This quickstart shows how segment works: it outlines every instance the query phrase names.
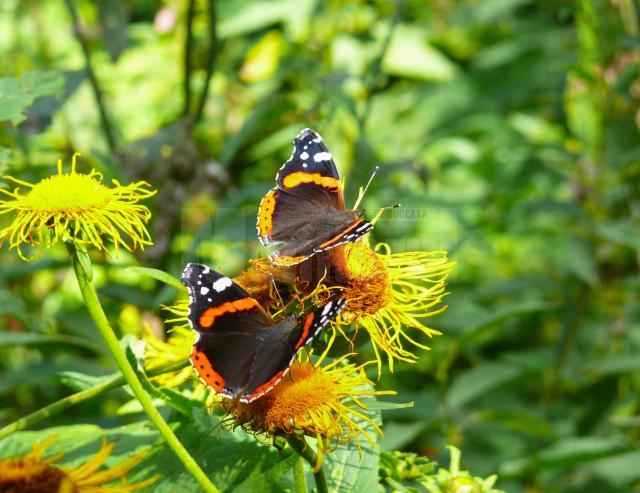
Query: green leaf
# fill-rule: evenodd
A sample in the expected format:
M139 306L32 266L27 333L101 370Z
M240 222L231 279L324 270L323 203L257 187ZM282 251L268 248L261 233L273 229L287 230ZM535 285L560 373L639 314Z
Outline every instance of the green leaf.
M79 347L84 349L88 349L94 352L100 352L100 348L91 342L87 340L78 337L63 335L57 335L43 334L31 332L0 332L0 347L7 346L52 345L58 345Z
M480 25L484 24L485 25L497 22L503 17L513 12L516 8L528 3L531 3L531 0L487 0L478 4L474 11L474 16L473 20Z
M382 401L372 400L367 402L367 408L371 411L375 411L394 410L399 409L410 408L414 406L413 402L402 403L388 402Z
M518 367L501 363L495 363L487 362L473 368L464 373L456 379L454 381L448 394L448 404L453 408L461 408L470 402L479 397L487 394L496 387L516 378L520 375L521 371Z
M529 434L533 436L548 440L556 438L548 422L541 418L532 414L513 410L499 409L487 409L473 414L477 419L487 422L492 422L499 426L501 426L519 433Z
M202 409L197 412L202 415L194 421L183 422L176 431L178 438L187 448L190 454L196 459L212 482L222 491L279 493L283 490L278 481L285 475L290 475L290 470L299 457L291 450L279 451L272 447L262 445L241 430L227 431L221 428L219 418L208 414ZM175 458L174 453L162 444L156 453L148 457L132 479L148 477L154 474L162 474L162 481L153 487L154 493L173 493L177 491L188 493L196 493L202 490L192 477Z
M58 372L56 376L60 382L76 391L82 391L96 386L111 380L115 377L119 375L118 373L101 376L94 376L72 371Z
M598 281L598 273L593 250L587 242L578 238L565 237L557 240L558 247L555 252L562 265L577 277L592 287L596 285Z
M111 456L114 462L128 458L143 447L152 445L156 440L158 435L156 431L150 428L146 422L141 422L130 425L106 430L94 425L78 425L54 427L37 431L23 431L12 434L0 441L0 457L8 457L26 453L32 449L33 445L42 441L48 437L54 435L55 440L46 451L45 457L64 452L63 457L56 461L56 464L68 466L76 465L85 462L99 450L103 437L116 442L116 446Z
M168 388L157 387L147 379L143 364L145 348L146 344L142 341L137 340L132 336L127 336L120 341L124 347L126 356L137 375L142 385L152 398L161 399L173 408L188 417L192 418L194 414L194 409L203 407L203 403L197 400L191 399L176 391Z
M10 120L15 126L25 119L24 111L30 106L36 98L43 96L57 94L63 87L64 83L64 79L58 72L50 71L36 71L24 74L20 78L10 77L0 77L0 121L5 120Z
M24 299L20 297L8 290L4 289L0 289L0 315L8 314L12 315L24 323L28 323L30 319Z
M220 20L217 31L220 39L244 35L260 30L266 27L280 23L290 24L294 28L305 21L305 17L310 13L314 3L309 0L259 0L241 2L222 2L220 6Z
M394 32L388 49L384 58L382 66L385 72L391 75L426 80L447 81L455 75L455 65L439 51L428 44L426 34L422 29L408 25L398 25Z
M640 469L637 464L640 464L640 450L634 450L617 456L597 460L591 467L595 475L607 481L622 491L632 491L630 483L640 481Z
M565 470L570 467L617 455L628 452L634 448L630 443L619 437L602 437L588 436L590 437L568 438L559 442L531 457L514 461L507 461L501 468L501 474L512 475L518 475L541 469L556 469Z
M410 443L420 435L425 428L426 423L422 421L406 422L385 422L383 429L384 435L381 441L381 449L388 451L400 450Z
M587 363L584 368L584 372L600 375L623 374L633 372L640 370L640 358L636 355L629 354L631 355L614 355L595 361Z
M5 166L9 163L12 154L12 150L8 148L2 147L0 145L0 170L3 170Z
M184 285L176 278L170 274L164 271L158 269L143 267L136 266L132 266L127 268L126 270L140 274L155 279L168 285L174 287L180 291L185 291L186 289Z
M124 0L97 0L98 11L103 32L103 38L107 51L110 55L111 61L115 63L126 47L127 41L127 23L126 6Z
M629 220L621 220L616 222L611 222L599 225L596 229L599 235L608 240L632 248L637 251L640 251L640 229Z
M346 491L356 493L369 493L376 490L378 482L379 454L378 435L373 426L362 418L352 417L355 421L369 436L375 442L372 446L361 434L357 435L361 444L361 454L355 441L351 440L346 444L339 445L336 449L324 454L323 466L326 470L329 491ZM367 411L363 413L376 422L380 422L380 411ZM373 405L373 399L367 399L364 403L368 406Z

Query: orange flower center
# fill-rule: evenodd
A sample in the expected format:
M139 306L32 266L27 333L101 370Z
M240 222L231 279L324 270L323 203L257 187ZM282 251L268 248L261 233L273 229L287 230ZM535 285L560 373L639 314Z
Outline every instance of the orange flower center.
M77 493L78 489L76 483L66 474L63 471L44 462L30 457L24 457L20 458L8 459L0 461L0 491L8 493Z
M274 389L263 397L249 404L237 403L230 401L222 402L225 410L236 414L239 421L243 423L251 422L255 428L265 431L280 430L291 434L297 427L303 427L312 420L309 413L322 409L339 398L339 384L331 375L317 370L311 363L294 362L291 366L289 372ZM331 432L335 432L334 427L330 426Z
M272 393L264 398L265 410L264 419L266 423L271 423L273 427L290 419L296 420L305 415L310 409L314 409L331 401L334 397L335 383L327 374L315 370L312 365L296 362L291 365L290 378L285 377L280 385L273 389Z
M344 295L348 301L347 310L357 316L369 315L374 314L387 305L391 299L391 284L386 267L380 257L364 242L359 242L348 245L345 251L347 257L348 273L348 280L346 284Z

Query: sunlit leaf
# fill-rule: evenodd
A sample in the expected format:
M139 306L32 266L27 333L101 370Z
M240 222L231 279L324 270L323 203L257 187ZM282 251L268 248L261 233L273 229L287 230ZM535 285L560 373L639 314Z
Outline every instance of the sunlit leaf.
M25 119L24 111L31 105L36 98L43 96L56 94L63 88L64 80L60 73L53 71L38 71L26 73L18 78L10 77L0 77L0 121L5 120L10 120L15 126Z

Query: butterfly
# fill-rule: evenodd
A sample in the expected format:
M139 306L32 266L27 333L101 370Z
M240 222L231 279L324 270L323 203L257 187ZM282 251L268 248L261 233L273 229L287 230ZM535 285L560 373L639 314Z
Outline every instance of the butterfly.
M295 139L292 154L276 175L277 186L270 190L260 202L257 220L258 237L262 244L266 246L282 242L282 247L270 256L272 263L278 266L286 266L295 265L305 261L316 254L346 243L354 242L374 229L371 223L362 219L364 212L360 210L346 210L342 186L336 167L331 154L319 134L308 128L301 131Z
M183 272L182 281L189 291L189 303L188 320L190 325L198 334L191 353L190 360L202 382L221 396L249 403L268 393L287 373L297 354L325 327L338 315L345 303L344 299L333 300L298 317L290 316L275 322L258 301L230 279L203 264L188 263Z

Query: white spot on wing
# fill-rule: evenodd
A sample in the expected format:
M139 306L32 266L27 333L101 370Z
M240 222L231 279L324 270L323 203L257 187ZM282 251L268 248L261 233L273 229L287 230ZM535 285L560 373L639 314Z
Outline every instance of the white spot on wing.
M319 152L314 155L314 160L315 162L328 161L332 159L332 155L328 152Z
M304 160L308 159L309 158L309 154L306 152L302 152L300 156L301 159Z
M200 294L203 296L207 294L209 292L209 288L203 286L200 290Z
M324 317L325 317L327 313L331 310L333 304L331 302L327 304L326 304L323 309L321 316Z
M225 277L221 277L221 278L214 282L212 286L213 289L217 292L221 292L232 285L232 281L229 278Z

